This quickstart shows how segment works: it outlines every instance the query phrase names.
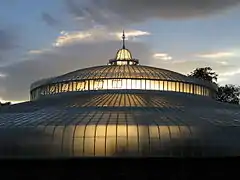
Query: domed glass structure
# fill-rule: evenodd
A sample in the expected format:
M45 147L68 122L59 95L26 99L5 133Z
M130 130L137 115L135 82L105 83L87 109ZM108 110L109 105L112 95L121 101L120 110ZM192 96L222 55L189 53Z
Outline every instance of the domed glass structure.
M159 156L163 157L210 156L240 156L240 143L238 139L240 132L240 106L221 103L214 100L217 89L216 84L197 79L164 69L140 65L138 60L133 58L130 51L125 48L125 37L123 33L123 47L117 53L115 58L110 60L107 65L85 68L56 77L41 80L32 84L30 89L31 101L0 108L0 156L9 157L55 157L110 156Z

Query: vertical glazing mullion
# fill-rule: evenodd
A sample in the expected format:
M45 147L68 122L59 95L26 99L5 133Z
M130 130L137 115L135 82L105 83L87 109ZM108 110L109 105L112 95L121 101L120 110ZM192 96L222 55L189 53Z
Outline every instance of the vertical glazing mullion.
M141 102L140 97L136 95L135 96L137 103L138 101L139 106L144 106Z
M94 115L91 117L85 125L84 132L83 146L83 156L85 156L85 145L86 133L86 129L89 124L92 120L94 116L99 112L97 111L95 111ZM94 125L95 127L96 130L96 125ZM93 136L93 138L94 138L94 137Z
M128 94L125 95L126 102L126 106L128 107L132 106L130 105L130 101L128 95Z
M141 95L139 98L139 99L143 100L141 101L145 103L145 104L146 105L142 104L142 106L147 106L148 104L146 100L145 101L145 97L144 99Z
M128 74L126 78L128 79L129 77L133 77L132 76L130 69L130 66L126 66L128 70L128 72L127 70Z
M129 145L128 141L129 137L128 139L128 124L129 126L127 116L127 114L125 110L125 114L126 128L126 148L128 152L129 147L128 143Z
M102 102L102 104L109 104L109 102L108 102L111 98L111 94L107 94L104 96L105 97L98 100L100 100L100 103L102 99L104 99Z
M103 116L104 112L103 111L101 115L98 119L98 122L97 120L95 127L96 125L94 135L94 148L93 146L94 150L93 148L94 156L96 155L96 134L99 123Z
M89 103L91 104L90 105L94 106L98 106L100 104L104 104L105 100L106 101L105 97L108 95L104 94L103 96L96 96L93 101L92 99ZM104 98L104 102L103 100Z
M115 150L116 150L118 154L118 131L119 117L119 111L117 114L116 128L116 138L115 136L116 140L115 142L116 142L115 146Z
M109 115L106 127L105 132L105 156L107 155L107 151L106 153L107 149L107 132L109 123L111 119L111 113L109 113Z
M73 151L73 156L75 153L74 149L75 145L75 137L76 127L79 126L79 125L83 120L85 118L89 115L88 114L89 113L84 114L83 118L82 116L80 120L80 121L77 122L75 126L75 128L73 134L73 138L74 136L72 144L73 148L72 147ZM82 155L83 156L84 156L83 151L84 141L82 143L82 153L81 151ZM83 138L82 136L83 140L85 137L84 138L85 133L83 133Z
M130 94L127 94L128 102L129 102L129 106L132 107L130 96Z
M134 108L135 104L135 103L132 96L134 95L130 94L129 95L130 102L131 104L131 108L133 106Z
M108 94L106 95L104 95L104 97L99 99L99 100L102 105L109 104L107 103L109 100L109 98L107 98L112 96ZM103 101L103 99L104 99L104 100Z
M116 98L114 103L114 107L118 107L117 101L118 101L121 95L122 94L116 94Z
M112 95L111 94L107 94L106 99L106 104L109 105L112 100Z
M121 107L123 105L124 107L124 94L120 94L118 107ZM122 102L123 100L123 104Z
M112 97L113 95L112 100L112 104L113 102L112 107L116 107L115 106L117 99L117 98L119 94L111 94Z

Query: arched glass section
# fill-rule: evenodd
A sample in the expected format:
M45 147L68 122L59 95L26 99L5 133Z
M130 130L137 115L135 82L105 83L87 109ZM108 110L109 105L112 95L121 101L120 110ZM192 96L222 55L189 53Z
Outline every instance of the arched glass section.
M131 52L127 49L121 49L117 52L116 56L116 60L131 60L132 58Z
M206 96L211 96L211 91L209 88L199 85L181 82L173 81L152 80L146 79L99 79L97 80L89 80L59 83L57 84L48 85L37 88L31 91L31 100L35 100L42 96L50 95L67 92L87 91L106 90L118 90L116 89L123 90L144 90L165 91L178 92L183 93L199 95Z

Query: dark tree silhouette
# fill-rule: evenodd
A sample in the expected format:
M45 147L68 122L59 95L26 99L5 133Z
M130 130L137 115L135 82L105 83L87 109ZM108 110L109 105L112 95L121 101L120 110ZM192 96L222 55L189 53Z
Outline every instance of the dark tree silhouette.
M233 85L229 84L231 85L219 86L218 84L218 91L216 95L216 100L223 102L234 104L239 104L240 94L240 87L238 86ZM211 82L213 83L217 81L218 74L217 74L211 70L213 69L209 67L206 67L202 68L197 68L187 76L193 77Z
M229 103L235 104L239 104L240 88L240 86L230 85L232 84L218 87L217 97L216 97L218 101Z
M217 74L214 72L212 72L212 68L208 67L203 67L205 68L197 68L192 72L188 76L197 78L211 82L216 81L217 81L218 74Z
M7 106L11 105L11 102L1 103L0 101L0 107L3 106Z

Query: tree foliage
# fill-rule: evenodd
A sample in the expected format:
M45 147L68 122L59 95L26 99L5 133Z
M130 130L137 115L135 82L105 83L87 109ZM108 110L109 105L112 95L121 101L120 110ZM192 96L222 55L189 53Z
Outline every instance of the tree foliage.
M217 97L216 97L218 101L225 102L233 104L239 104L240 88L240 86L231 85L230 83L230 85L220 86L218 88Z
M3 106L7 106L11 105L11 102L1 103L0 101L0 107Z
M240 87L230 84L229 85L221 86L218 85L218 91L216 95L216 100L223 102L234 104L239 104L240 94ZM217 82L217 80L218 74L217 74L211 70L213 69L209 67L206 67L202 68L197 68L187 76L193 77L211 82L213 83L214 81Z
M217 79L218 75L214 72L212 72L212 68L208 67L203 67L205 68L197 68L187 76L193 77L204 80L211 82L217 81Z

